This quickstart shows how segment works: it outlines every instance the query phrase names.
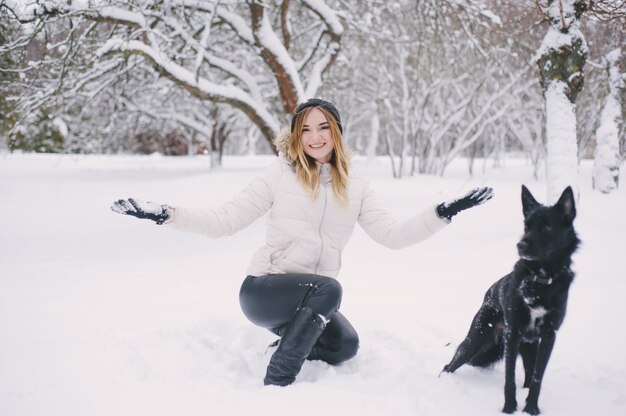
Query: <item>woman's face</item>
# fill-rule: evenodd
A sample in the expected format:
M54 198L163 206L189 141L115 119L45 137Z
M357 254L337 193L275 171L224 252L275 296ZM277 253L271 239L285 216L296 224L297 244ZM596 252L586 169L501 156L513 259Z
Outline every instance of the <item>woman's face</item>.
M334 148L334 144L329 123L324 115L319 109L314 107L308 113L304 119L301 141L305 153L314 159L319 163L325 163L330 162Z

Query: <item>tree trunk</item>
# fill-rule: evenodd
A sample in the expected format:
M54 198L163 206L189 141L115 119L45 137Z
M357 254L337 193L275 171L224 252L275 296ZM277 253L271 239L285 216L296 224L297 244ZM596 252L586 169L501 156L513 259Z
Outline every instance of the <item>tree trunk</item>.
M620 160L619 137L619 129L621 122L621 113L620 90L624 85L618 65L622 50L618 48L607 54L607 63L609 91L601 113L600 124L596 132L596 146L592 178L593 188L608 194L618 188Z
M576 138L576 127L575 104L570 101L565 92L566 87L562 81L552 81L548 90L544 92L546 108L547 160L547 179L548 191L547 200L551 203L555 203L564 189L571 185L578 197L577 183L578 179L578 148Z
M548 13L550 20L550 26L539 50L540 57L538 61L545 100L546 110L547 164L547 180L548 184L547 199L551 204L556 201L566 186L571 185L577 198L578 196L578 150L576 130L575 103L578 93L582 90L584 79L582 69L587 59L587 47L582 33L579 27L579 20L586 7L585 2L580 0L548 0Z
M377 108L370 121L370 135L365 152L369 162L371 162L375 159L376 155L376 150L379 139L380 133L380 120Z

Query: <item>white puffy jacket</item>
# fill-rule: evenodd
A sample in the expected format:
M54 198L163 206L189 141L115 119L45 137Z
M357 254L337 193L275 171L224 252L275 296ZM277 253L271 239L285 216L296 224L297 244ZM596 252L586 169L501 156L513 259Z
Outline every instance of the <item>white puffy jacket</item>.
M278 273L312 273L336 278L340 269L342 252L350 237L357 222L374 240L392 249L399 249L426 239L449 223L438 217L433 206L405 221L396 221L380 204L365 179L351 174L348 189L349 203L347 207L340 205L332 190L330 164L319 165L322 186L318 197L313 201L308 192L297 182L294 170L290 163L282 157L278 159L240 193L222 206L214 209L194 210L176 207L173 219L167 224L177 229L201 233L211 237L229 236L244 228L260 217L269 212L267 220L266 244L254 254L247 273L256 276Z

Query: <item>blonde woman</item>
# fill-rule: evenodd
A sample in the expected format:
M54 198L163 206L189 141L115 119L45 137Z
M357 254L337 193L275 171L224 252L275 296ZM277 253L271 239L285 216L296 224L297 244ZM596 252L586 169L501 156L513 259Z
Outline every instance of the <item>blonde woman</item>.
M342 287L336 279L341 265L341 255L357 222L376 241L390 248L399 249L426 239L448 224L452 216L463 210L481 204L493 196L491 188L477 189L454 201L433 206L406 221L397 221L382 207L365 179L352 174L342 135L343 131L339 113L332 103L319 99L311 99L298 106L292 119L291 129L277 139L279 157L263 174L251 182L241 193L219 208L198 211L130 199L116 201L111 208L116 212L150 220L182 230L202 233L212 237L231 235L268 213L267 220L266 244L254 254L240 292L240 302L243 313L252 323L268 329L281 337L267 368L264 384L286 386L294 381L305 360L321 360L334 365L348 360L356 355L359 345L357 332L339 310L342 297Z

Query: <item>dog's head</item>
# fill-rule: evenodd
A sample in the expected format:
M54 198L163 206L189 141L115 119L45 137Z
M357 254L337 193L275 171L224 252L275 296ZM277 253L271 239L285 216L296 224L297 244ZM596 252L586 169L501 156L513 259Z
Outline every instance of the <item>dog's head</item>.
M525 260L540 261L562 256L569 256L576 250L579 241L573 227L573 223L576 213L573 191L569 186L564 190L557 203L552 206L545 206L536 201L528 189L522 185L522 203L524 218L524 234L517 246L520 257Z

